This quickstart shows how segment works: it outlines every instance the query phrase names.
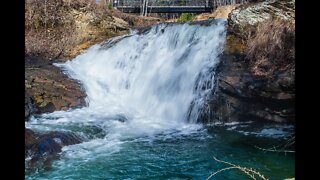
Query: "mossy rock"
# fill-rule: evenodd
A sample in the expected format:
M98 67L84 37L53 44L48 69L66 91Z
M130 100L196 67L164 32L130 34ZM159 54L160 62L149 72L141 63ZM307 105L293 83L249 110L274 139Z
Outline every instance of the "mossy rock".
M41 113L54 112L56 109L55 105L53 103L49 101L44 101L38 108L40 112Z
M33 95L33 97L37 105L40 106L43 102L44 101L43 96L37 93Z

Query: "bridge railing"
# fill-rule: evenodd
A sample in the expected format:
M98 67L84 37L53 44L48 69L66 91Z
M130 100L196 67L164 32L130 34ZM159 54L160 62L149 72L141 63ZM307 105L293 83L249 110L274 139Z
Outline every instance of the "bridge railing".
M131 13L141 13L141 15L145 16L151 13L151 12L156 13L180 13L184 12L193 13L198 13L211 12L215 9L220 6L235 4L240 3L242 4L247 2L247 0L113 0L113 7L118 9L124 12Z
M143 3L148 6L202 6L209 7L210 5L210 0L114 0L114 7L139 7L143 5Z

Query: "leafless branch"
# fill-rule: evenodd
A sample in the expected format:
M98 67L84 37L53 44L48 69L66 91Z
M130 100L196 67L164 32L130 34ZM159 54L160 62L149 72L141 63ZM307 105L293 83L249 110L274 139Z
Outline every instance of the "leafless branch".
M208 180L214 176L215 175L226 170L235 169L237 169L248 175L250 178L256 180L256 176L261 179L264 180L269 180L266 177L256 170L252 169L253 168L242 167L238 165L232 164L232 163L220 160L215 157L213 157L215 161L229 165L231 166L226 168L221 169L210 175L207 179Z

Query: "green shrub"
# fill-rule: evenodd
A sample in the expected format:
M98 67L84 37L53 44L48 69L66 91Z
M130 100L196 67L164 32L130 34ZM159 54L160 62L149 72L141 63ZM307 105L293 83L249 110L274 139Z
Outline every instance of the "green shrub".
M112 3L109 3L108 5L108 9L111 10L112 8Z
M191 13L182 13L178 19L177 22L185 22L192 21L194 17L195 16Z

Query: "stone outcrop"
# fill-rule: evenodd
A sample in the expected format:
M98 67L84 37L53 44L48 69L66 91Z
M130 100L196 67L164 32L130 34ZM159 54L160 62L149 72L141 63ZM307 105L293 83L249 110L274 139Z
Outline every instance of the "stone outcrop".
M25 102L25 117L27 121L30 115L36 113L41 113L52 112L58 110L66 110L70 108L74 108L84 106L85 102L84 98L86 97L85 93L78 82L74 80L68 78L68 76L62 72L59 68L54 66L49 62L44 60L31 58L26 57L25 74L25 89L26 93Z
M295 117L295 112L294 105L295 101L294 82L294 73L290 72L280 72L272 77L258 76L248 72L245 60L237 58L233 55L225 54L221 58L221 64L217 67L219 72L216 78L216 87L215 92L208 103L213 116L212 119L226 121L233 121L264 120L278 122L292 122Z
M229 14L228 23L228 32L235 34L240 37L245 39L252 33L256 30L256 25L264 22L271 19L276 19L276 18L289 21L295 21L295 0L273 0L269 1L265 1L260 3L245 5L239 7L234 10Z
M240 121L257 120L279 122L293 122L295 119L295 110L294 106L295 100L295 71L294 60L287 61L285 65L276 62L282 62L282 59L273 59L274 62L268 62L268 64L274 70L264 74L260 74L253 71L251 65L259 60L248 56L248 32L253 36L258 24L279 19L287 21L294 21L294 1L270 1L254 4L241 6L232 11L229 16L227 39L224 52L220 58L220 63L217 67L215 81L216 85L212 95L208 101L207 107L209 107L209 116L202 115L200 121L207 122L211 120L230 121ZM278 48L270 53L282 53Z

